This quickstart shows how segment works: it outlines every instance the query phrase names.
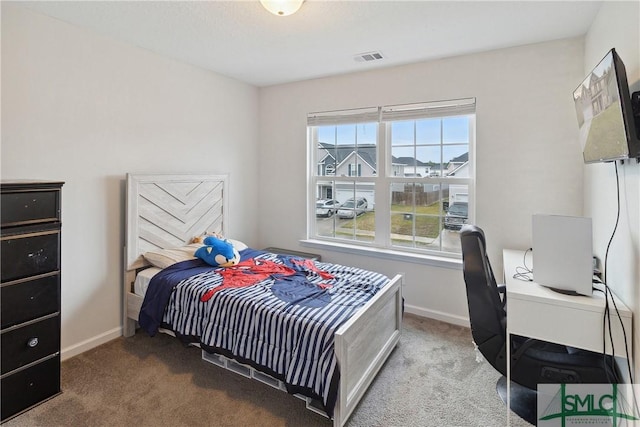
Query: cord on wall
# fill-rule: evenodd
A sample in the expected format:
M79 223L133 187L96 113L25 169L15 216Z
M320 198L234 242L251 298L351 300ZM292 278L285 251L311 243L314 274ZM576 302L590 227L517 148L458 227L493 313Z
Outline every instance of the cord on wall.
M615 224L606 248L604 262L603 285L605 290L599 290L605 294L605 307L603 319L603 357L606 356L606 333L608 330L609 339L611 344L612 354L616 354L613 346L612 329L610 318L609 297L613 304L613 306L622 329L625 346L626 362L629 375L629 383L633 385L631 387L634 405L636 413L640 413L638 410L638 400L635 394L633 375L630 363L630 354L627 341L627 334L612 292L608 284L607 278L608 268L608 257L611 245L619 224L620 212L620 189L618 167L618 163L614 161L616 180L617 211ZM618 382L621 382L621 379L614 379Z

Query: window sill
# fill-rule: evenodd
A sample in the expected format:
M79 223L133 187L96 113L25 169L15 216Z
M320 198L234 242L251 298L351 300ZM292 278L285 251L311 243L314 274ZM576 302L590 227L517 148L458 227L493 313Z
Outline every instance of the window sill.
M435 267L462 270L462 260L459 258L422 254L394 250L360 246L341 243L324 241L320 240L307 239L300 241L301 246L338 252L342 252L357 255L380 258L387 260L391 260L416 263Z

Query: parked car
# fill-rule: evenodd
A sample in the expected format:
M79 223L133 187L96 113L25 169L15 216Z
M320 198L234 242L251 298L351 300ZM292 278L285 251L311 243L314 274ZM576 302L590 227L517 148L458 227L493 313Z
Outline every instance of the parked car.
M454 230L460 230L463 225L467 223L468 217L468 202L455 202L449 206L444 220L444 228Z
M364 213L366 211L368 204L366 198L361 197L355 199L351 198L344 202L339 208L337 214L339 218L353 218Z
M323 216L330 217L337 212L339 206L339 202L334 199L324 199L316 201L316 216Z

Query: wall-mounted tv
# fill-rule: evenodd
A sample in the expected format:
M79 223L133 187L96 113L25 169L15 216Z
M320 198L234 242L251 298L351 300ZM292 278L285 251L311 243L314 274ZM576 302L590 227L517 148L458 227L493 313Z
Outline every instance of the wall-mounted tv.
M624 65L614 48L612 48L577 88L573 94L580 132L580 142L582 146L584 162L589 163L613 161L640 157L640 142L638 138L640 129L636 129L636 123Z

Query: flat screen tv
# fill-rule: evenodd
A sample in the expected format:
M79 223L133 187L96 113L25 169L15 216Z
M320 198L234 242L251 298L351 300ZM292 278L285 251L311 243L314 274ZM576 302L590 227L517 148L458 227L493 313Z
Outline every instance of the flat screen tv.
M614 49L611 49L574 92L573 96L578 120L580 139L585 163L591 163L630 159L640 157L640 142L637 137L640 131L636 129L636 123L624 65Z

